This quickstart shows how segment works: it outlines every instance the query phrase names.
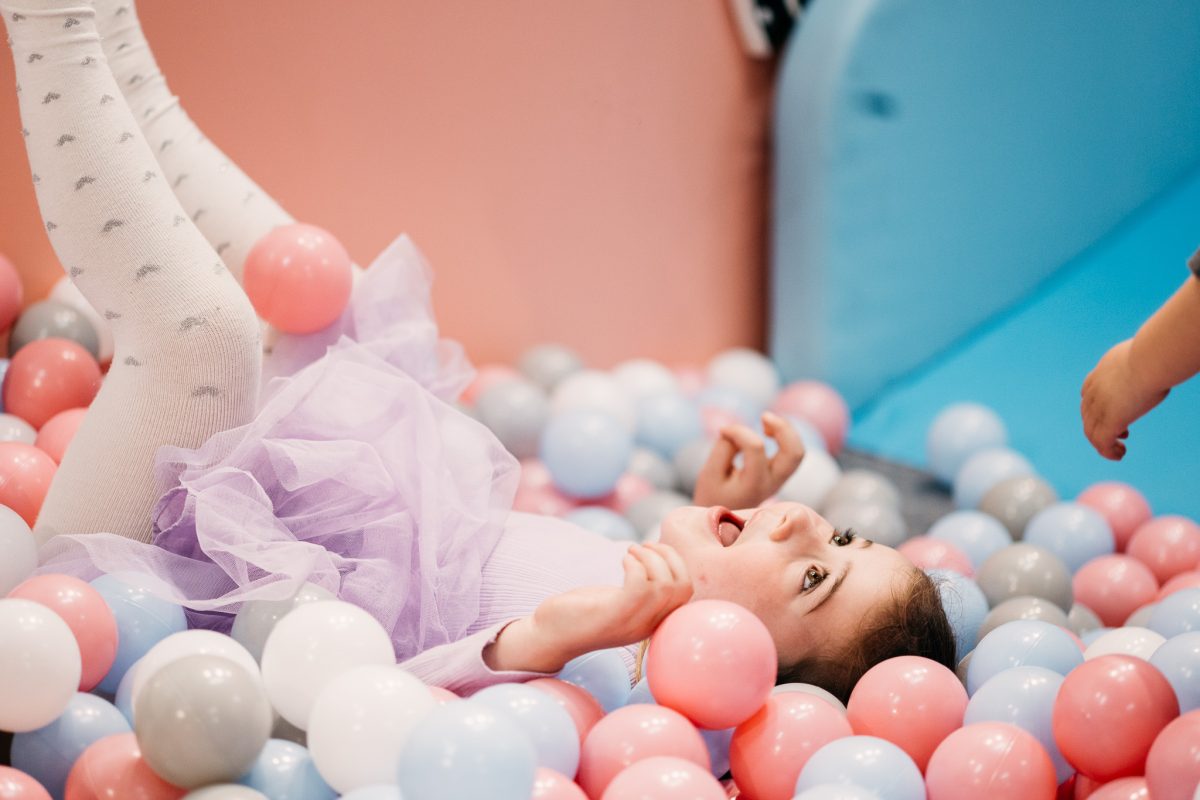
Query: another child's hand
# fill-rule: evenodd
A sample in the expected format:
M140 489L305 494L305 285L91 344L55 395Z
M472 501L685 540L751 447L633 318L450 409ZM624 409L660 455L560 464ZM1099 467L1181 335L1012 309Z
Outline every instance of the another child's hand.
M776 493L799 466L805 453L803 442L796 430L781 417L769 412L762 416L764 431L780 445L778 451L768 460L763 438L745 425L731 425L724 428L698 478L694 493L694 503L704 506L719 505L734 509L755 507ZM743 460L740 469L734 464L739 452Z
M1138 379L1131 362L1131 339L1116 345L1105 354L1085 379L1082 389L1081 412L1085 434L1089 441L1102 456L1114 460L1120 460L1126 452L1125 439L1131 424L1159 404L1168 395L1168 390L1160 390L1145 386L1145 382Z

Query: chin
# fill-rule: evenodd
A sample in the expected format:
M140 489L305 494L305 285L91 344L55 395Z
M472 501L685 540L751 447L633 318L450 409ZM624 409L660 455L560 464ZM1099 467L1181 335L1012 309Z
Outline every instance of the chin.
M674 509L665 516L661 523L660 541L682 551L687 549L691 546L699 543L709 536L706 522L704 518L706 510L696 506L686 506Z

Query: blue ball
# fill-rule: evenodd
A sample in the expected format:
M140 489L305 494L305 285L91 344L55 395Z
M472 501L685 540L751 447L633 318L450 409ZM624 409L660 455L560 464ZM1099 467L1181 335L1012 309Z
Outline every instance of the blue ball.
M463 700L436 707L415 726L400 756L398 767L398 785L405 800L446 800L450 798L487 798L491 800L528 800L533 789L536 766L536 752L526 735L508 718L473 700Z
M624 705L651 704L657 704L650 689L648 679L644 677L636 683L625 701Z
M91 586L99 592L113 613L118 631L118 648L113 665L98 686L98 690L111 695L115 694L126 671L154 645L171 634L183 631L187 626L184 611L181 606L159 598L150 591L154 578L140 573L124 572L103 575L91 581Z
M537 765L554 770L564 775L573 776L579 767L580 743L576 726L570 714L552 697L536 688L514 683L505 683L487 687L472 696L471 701L482 704L516 724L529 739L537 754Z
M1169 639L1184 633L1200 631L1200 588L1192 588L1173 592L1158 603L1151 615L1147 627Z
M998 447L979 451L971 455L963 464L954 477L953 488L953 497L956 507L963 509L972 509L977 508L987 491L1002 481L1016 476L1035 474L1032 465L1020 454L1008 448Z
M633 451L633 441L627 429L616 419L603 413L581 409L573 409L553 415L543 433L540 454L555 486L568 495L580 498L596 498L610 493L628 465Z
M988 407L975 403L959 403L947 407L938 414L928 430L926 440L926 452L929 469L942 481L947 484L952 483L959 470L969 457L982 450L1005 446L1008 440L1006 428L998 415Z
M743 423L755 429L765 408L759 402L734 388L726 386L710 385L699 393L696 398L696 402L701 409L708 407L720 409L731 414Z
M1180 707L1180 713L1184 714L1200 708L1200 632L1188 632L1171 637L1152 654L1149 660L1167 679L1175 691Z
M587 691L599 702L606 714L625 706L631 691L629 672L621 649L614 648L590 652L569 661L557 676L561 680L580 687Z
M583 528L615 541L637 541L637 534L632 524L623 516L607 508L599 506L585 506L572 510L564 515L564 519Z
M881 800L925 800L925 785L920 771L909 755L893 743L877 737L860 735L841 738L828 743L813 753L800 772L795 789L796 794L826 784L850 784L875 792Z
M689 442L704 437L704 426L699 407L691 400L679 393L672 392L652 395L639 401L637 405L637 423L636 440L638 445L651 449L669 461L673 459L677 451Z
M289 741L278 739L269 739L250 770L239 782L272 798L286 798L290 800L331 800L338 795L321 777L307 748Z
M1075 772L1059 750L1052 730L1052 714L1054 702L1064 679L1062 675L1042 667L1023 666L1004 670L985 682L970 698L964 716L963 725L989 721L1009 723L1028 732L1042 744L1053 762L1058 783L1065 781Z
M973 568L977 570L991 554L1013 543L1013 538L1004 525L997 519L985 513L974 510L958 510L950 513L940 518L932 525L927 533L930 537L951 543L961 549L970 561Z
M1069 633L1053 624L1038 620L1014 620L1001 625L983 637L974 650L967 671L967 692L972 695L987 681L1004 670L1020 666L1040 666L1064 676L1083 662L1083 655Z
M51 723L39 729L14 735L11 744L11 765L39 781L53 797L62 797L70 769L85 749L93 743L110 735L130 732L130 724L112 704L92 694L76 693L71 699L63 713Z
M404 800L397 785L374 785L356 789L349 793L341 796L341 800Z
M879 800L880 796L873 791L864 788L855 784L822 784L808 789L797 795L791 800Z
M732 738L736 728L718 729L713 730L701 728L697 728L709 753L711 773L720 780L730 769L729 753Z
M981 589L969 578L950 570L935 569L927 571L937 586L941 597L942 605L955 636L956 652L956 660L960 660L975 647L978 633L989 611L987 599Z
M1036 514L1027 524L1023 536L1025 542L1043 547L1060 557L1071 573L1075 573L1084 563L1097 557L1113 553L1115 549L1115 541L1109 524L1101 514L1088 506L1073 502L1060 502L1047 507Z

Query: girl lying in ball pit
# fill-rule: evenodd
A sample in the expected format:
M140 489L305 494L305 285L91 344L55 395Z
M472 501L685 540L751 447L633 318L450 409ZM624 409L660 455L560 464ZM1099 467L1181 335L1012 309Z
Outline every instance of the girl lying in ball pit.
M622 647L632 675L637 647L669 612L695 597L739 602L763 619L777 646L781 680L817 682L844 699L858 677L874 663L899 654L921 654L953 667L953 638L934 585L898 552L834 529L811 509L787 502L752 508L777 490L801 461L801 440L781 419L767 415L763 424L781 449L768 461L761 438L744 426L726 429L696 488L698 506L676 510L663 521L661 540L628 547L554 519L510 511L520 466L485 428L452 406L471 374L457 345L439 340L429 305L428 270L407 238L398 239L362 274L349 307L337 322L314 336L284 337L263 360L258 322L238 282L253 242L293 220L201 134L169 92L127 0L0 0L16 63L23 131L47 233L76 286L113 326L113 367L61 465L37 523L44 570L81 576L134 569L161 578L161 591L189 607L193 624L226 629L241 603L290 597L307 581L371 612L388 630L404 666L428 682L461 692L557 672L570 658L601 648Z

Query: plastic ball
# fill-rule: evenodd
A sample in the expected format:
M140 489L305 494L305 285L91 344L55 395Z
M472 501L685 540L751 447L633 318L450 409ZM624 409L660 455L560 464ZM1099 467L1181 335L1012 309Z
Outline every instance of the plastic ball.
M33 444L52 458L56 464L61 464L68 447L86 416L87 409L81 408L74 408L60 412L48 420L37 433Z
M1037 513L1027 525L1023 538L1028 543L1046 548L1060 557L1073 574L1086 562L1103 555L1113 554L1115 547L1115 541L1106 519L1098 512L1086 505L1068 502L1054 504Z
M588 800L587 796L580 787L569 778L552 770L540 766L536 772L531 800Z
M78 309L66 303L51 298L31 304L21 313L11 331L9 339L9 356L13 356L32 342L49 338L54 338L72 341L88 352L95 360L100 358L99 336L91 321Z
M665 393L675 393L680 391L678 379L670 369L659 363L649 359L632 359L618 364L611 372L613 378L624 391L626 395L636 403L644 398Z
M1119 654L1132 656L1148 660L1165 640L1163 636L1149 629L1131 626L1124 626L1105 633L1090 643L1084 653L1085 662L1106 655Z
M229 635L250 653L256 662L260 662L264 645L271 632L282 617L298 607L309 603L335 599L333 593L323 587L305 582L289 597L278 600L251 600L243 603L235 618Z
M536 752L528 739L512 721L469 699L435 708L417 724L401 754L398 771L398 784L404 800L442 800L446 798L489 798L493 800L527 800L531 795L536 767Z
M1191 800L1193 793L1200 784L1200 711L1192 711L1170 722L1158 735L1150 749L1146 760L1145 775L1150 794L1155 800Z
M721 429L727 425L740 423L752 427L756 425L764 409L763 405L754 398L732 387L720 386L709 386L696 395L694 399L700 409L705 425L706 433L711 436L717 436Z
M950 542L925 536L917 536L902 542L897 548L900 553L905 556L917 567L924 570L937 569L947 569L971 578L975 570L966 554Z
M11 360L3 385L3 400L5 410L22 418L38 429L52 417L65 410L89 405L98 391L101 383L101 372L96 359L78 344L64 339L51 338L38 340L22 348Z
M399 787L393 784L389 784L363 788L341 796L343 800L404 800L400 792Z
M271 739L266 742L249 771L239 779L239 783L256 790L271 798L286 798L290 800L332 800L339 795L327 784L318 771L310 753L304 746L279 739ZM389 776L390 782L395 776Z
M899 491L894 482L885 476L875 471L862 469L855 469L844 472L824 501L824 508L831 508L844 504L874 504L887 505L899 509L901 504Z
M577 773L580 755L580 743L574 723L569 713L552 697L536 688L515 684L499 684L483 689L472 696L471 701L485 706L510 720L528 737L536 752L538 765L572 777Z
M605 712L609 713L624 706L630 692L629 675L621 650L617 649L605 649L585 654L569 661L557 676L560 680L581 688L598 701Z
M988 557L996 551L1013 544L1012 536L998 520L987 514L973 510L958 510L941 517L931 526L926 535L931 538L947 541L960 549L969 559L973 568L977 570Z
M735 728L727 728L719 730L698 729L708 751L710 760L710 772L715 778L722 778L730 770L729 753L732 738Z
M1173 687L1182 714L1200 709L1200 632L1189 632L1172 637L1162 644L1150 657L1150 663L1158 669Z
M1163 599L1152 612L1147 627L1165 637L1170 638L1186 632L1200 631L1200 588L1182 590Z
M759 710L736 728L730 746L730 767L735 781L745 794L758 800L790 800L801 769L814 752L835 739L851 736L853 731L843 712L820 697L806 692L785 692L771 695Z
M549 399L540 387L528 380L511 380L496 384L480 394L476 403L476 417L493 432L507 450L519 458L528 458L537 455L543 431L550 416Z
M1003 481L1015 477L1035 474L1033 468L1025 457L1013 450L1003 447L996 447L978 451L971 455L963 464L954 478L953 489L953 499L957 508L977 509L988 491Z
M638 532L639 537L644 539L649 531L658 525L674 509L691 505L689 498L677 492L669 491L657 491L635 502L625 512L626 517Z
M890 547L897 547L903 543L908 535L907 523L895 506L878 503L846 504L828 507L823 517L835 528L841 530L851 529L865 538Z
M458 399L469 407L473 407L481 395L488 389L503 382L522 379L522 374L507 365L497 364L482 365L477 371L473 379Z
M139 800L180 800L188 790L170 784L151 769L142 756L135 734L131 732L108 736L89 746L78 759L68 775L65 797L71 800L112 800L116 798L129 798Z
M396 661L391 639L381 625L363 609L343 601L326 600L303 604L280 619L266 640L261 659L263 681L271 704L285 720L306 731L309 713L317 696L330 680L353 667L371 664L394 665Z
M541 344L526 350L518 360L517 368L526 378L545 392L551 391L565 378L583 369L584 365L579 355L566 346L558 344Z
M584 740L591 729L604 715L605 711L598 701L585 688L553 678L538 678L524 684L547 694L569 714L575 726L580 743Z
M126 672L156 644L167 637L186 630L186 616L180 606L160 598L155 592L154 578L137 573L128 572L102 575L89 583L102 596L112 612L117 625L117 650L114 663L97 688L109 694L115 694Z
M599 798L615 776L632 763L655 756L673 756L685 759L695 764L707 773L710 767L708 752L700 735L684 716L664 706L652 705L630 705L608 714L593 727L582 746L578 782L590 798Z
M627 469L627 473L641 478L651 484L655 490L673 490L677 487L678 477L672 464L656 452L644 447L635 447Z
M1054 702L1065 676L1041 667L1023 666L1003 670L981 685L968 702L964 717L964 725L986 722L1001 722L1014 725L1032 735L1045 750L1054 766L1055 783L1061 783L1070 778L1074 771L1060 752L1054 738L1052 726L1052 711Z
M18 270L7 258L0 254L0 330L7 330L13 323L22 308L24 296L23 287Z
M672 460L681 490L689 495L693 495L701 472L711 454L714 444L714 440L707 438L701 438L688 443L677 450Z
M178 659L195 655L219 656L236 663L257 679L259 675L258 665L251 654L231 637L211 630L193 629L172 634L157 643L138 661L131 689L131 701L136 713L140 696L144 688L157 672Z
M67 276L63 276L53 287L48 298L68 305L80 312L90 322L98 337L98 361L103 364L112 360L114 349L113 336L110 323L94 308Z
M36 779L19 770L6 766L0 765L0 800L51 800L51 796L47 791Z
M394 665L369 664L345 671L330 680L315 698L307 720L308 746L318 770L326 782L340 793L393 780L395 776L395 766L415 727L436 705L432 696L420 680Z
M778 370L770 360L762 354L747 348L731 348L720 353L711 360L707 367L707 377L710 385L734 388L754 399L760 406L765 407L774 399L780 388L780 379Z
M839 393L828 385L818 381L797 381L784 387L771 406L771 410L779 414L793 416L806 420L817 428L832 455L837 455L842 450L849 427L850 416L848 407Z
M131 731L129 723L112 704L97 696L81 692L74 695L61 715L44 727L15 735L12 740L11 761L14 766L36 779L54 796L59 797L63 794L70 769L86 748L103 737ZM0 790L0 799L6 796Z
M60 574L44 574L30 578L12 590L8 596L25 599L40 603L53 611L66 622L77 642L81 656L82 669L79 687L80 691L88 691L95 687L108 672L115 659L117 647L117 626L112 612L100 594L88 584L74 577Z
M794 800L879 800L879 795L872 791L853 784L822 784L805 790L795 795Z
M31 445L35 444L38 434L35 429L21 418L11 414L0 413L0 441L11 441Z
M1044 621L1063 628L1068 628L1069 622L1067 615L1064 611L1041 597L1019 596L1008 599L996 605L986 616L978 634L981 639L1002 624L1017 620L1037 620Z
M1090 631L1103 627L1103 623L1097 615L1085 606L1079 603L1074 603L1068 613L1068 628L1080 636Z
M689 761L677 757L661 756L647 758L636 762L624 769L613 778L602 795L602 800L681 800L726 800L727 794L715 778L704 769Z
M34 446L15 442L0 442L0 504L15 511L30 526L34 525L57 468L55 462L46 454Z
M1046 549L1026 543L1017 543L993 553L979 568L976 575L976 581L993 607L1011 597L1032 596L1045 598L1060 608L1069 608L1073 601L1071 576L1062 560Z
M3 644L4 657L0 659L0 730L20 733L40 728L52 722L66 709L80 684L81 660L75 637L67 624L49 608L29 599L0 599L0 640Z
M1171 686L1158 670L1142 659L1120 655L1107 655L1088 661L1067 675L1054 703L1052 721L1055 738L1063 755L1078 771L1096 780L1106 781L1121 777L1142 774L1146 756L1156 736L1178 713L1178 704Z
M541 442L540 458L550 472L555 486L567 494L579 498L598 498L610 493L627 467L633 448L632 438L617 420L603 413L580 408L556 413L546 425Z
M983 796L996 800L1023 800L1054 797L1057 784L1054 766L1045 750L1032 735L1018 727L1000 722L980 722L963 727L947 736L931 757L926 775L929 800L971 800Z
M687 444L704 437L704 424L699 407L690 399L677 392L668 392L646 396L639 399L636 408L636 440L638 445L649 449L668 459L673 459L678 451Z
M820 698L824 700L845 716L846 708L844 703L834 695L821 687L812 684L799 682L776 684L772 691L772 695L793 692L807 693Z
M243 287L258 315L280 331L291 334L309 334L326 328L341 316L350 298L352 287L352 264L348 252L330 232L313 225L293 223L276 227L257 241L246 256L243 271Z
M0 597L5 595L28 577L37 566L37 545L28 523L15 511L5 506L0 506Z
M1069 633L1056 625L1036 620L1018 620L1003 624L981 639L973 652L967 672L967 690L972 695L987 681L1006 669L1022 666L1040 666L1064 676L1083 664L1083 655Z
M821 506L842 475L841 469L831 455L819 450L807 452L799 467L779 490L778 495L782 500L799 503L815 508Z
M1200 588L1200 570L1195 570L1182 573L1170 579L1160 587L1156 599L1161 600L1178 591L1190 588Z
M584 506L570 511L562 516L565 520L580 527L615 541L637 541L638 535L632 524L623 516L606 508L598 506Z
M988 407L975 403L959 403L945 407L935 418L927 432L926 439L926 453L928 466L933 473L946 484L950 484L961 467L971 455L979 451L995 447L1004 447L1007 443L1007 431L1000 417Z
M1150 800L1149 790L1145 778L1141 777L1132 777L1120 778L1100 785L1081 774L1076 777L1074 795L1079 800L1133 800Z
M979 503L979 510L999 520L1015 540L1020 540L1030 520L1041 511L1057 502L1058 496L1054 489L1044 480L1034 475L1020 475L1000 481L986 492Z
M652 636L647 660L650 688L659 703L682 713L701 728L722 729L735 726L754 714L770 694L778 665L775 643L765 625L751 612L736 604L720 600L697 600L678 608L663 621Z
M270 800L267 796L255 790L243 785L224 783L211 785L189 792L181 800Z
M1106 517L1114 536L1117 552L1123 552L1136 529L1151 518L1151 509L1144 496L1133 487L1121 482L1103 482L1094 484L1083 491L1077 498L1077 502L1090 506L1098 511Z
M585 369L576 372L566 377L557 385L550 398L551 416L559 416L571 411L585 411L597 413L615 420L631 436L637 427L637 412L634 403L617 382L608 374L602 371Z
M1159 587L1153 573L1139 561L1127 555L1109 555L1099 557L1083 565L1076 573L1072 581L1075 598L1097 614L1106 626L1119 626L1138 608L1154 600Z
M874 736L857 735L838 739L823 746L808 759L801 771L795 787L796 794L823 784L853 784L874 792L882 800L925 800L925 788L921 773L908 754L892 743Z
M1200 566L1200 525L1182 516L1160 516L1152 519L1138 527L1128 542L1126 549L1127 554L1139 560L1148 567L1160 583Z
M979 631L988 613L988 603L983 593L972 580L958 573L945 570L932 570L928 573L937 586L944 611L954 633L956 646L956 657L961 660L974 648L979 637Z

